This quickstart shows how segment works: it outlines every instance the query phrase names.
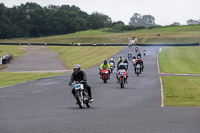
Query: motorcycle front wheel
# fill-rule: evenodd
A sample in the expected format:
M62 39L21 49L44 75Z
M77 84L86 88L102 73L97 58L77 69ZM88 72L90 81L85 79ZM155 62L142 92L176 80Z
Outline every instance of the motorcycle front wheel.
M104 83L107 83L107 80L105 76L104 77Z
M83 108L84 104L83 98L82 97L81 92L78 92L76 98L78 104L81 109Z
M123 88L124 88L124 84L122 79L120 79L120 87Z

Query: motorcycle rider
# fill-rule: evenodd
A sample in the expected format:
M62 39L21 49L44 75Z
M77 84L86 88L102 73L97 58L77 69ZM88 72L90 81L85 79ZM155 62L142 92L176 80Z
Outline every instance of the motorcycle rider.
M132 57L132 55L130 51L128 54L128 59L130 60Z
M128 65L128 61L129 60L125 59L124 64L126 68L126 71L128 71L128 67L129 63Z
M145 57L146 53L146 50L143 50L143 54Z
M116 79L117 77L117 82L115 83L118 83L118 78L119 70L122 69L126 71L127 73L125 81L126 79L126 83L129 83L127 81L128 77L128 73L126 69L126 67L122 61L119 65L118 69L117 67Z
M134 55L132 59L132 62L135 70L136 64L136 56Z
M136 54L138 52L139 48L137 45L135 48Z
M112 57L109 62L110 63L108 64L113 63L114 66L113 66L115 69L115 63Z
M121 55L118 60L117 68L118 66L119 68L119 64L124 61L124 59Z
M99 75L100 73L100 79L101 77L101 71L103 67L109 68L108 69L109 74L108 79L110 79L110 66L108 62L106 61L108 60L104 60L104 61L100 66L100 70Z
M90 97L90 100L91 102L95 100L92 98L91 87L87 84L86 80L87 82L87 77L84 71L81 70L81 66L79 64L75 64L77 65L74 65L73 69L74 71L71 76L71 78L69 83L70 87L74 81L79 81L77 82L84 81L86 82L83 82L84 88L87 89L89 97ZM72 91L73 96L75 97L75 88L73 88Z
M137 59L141 59L142 55L141 56L140 50L137 55Z
M139 63L141 67L140 70L140 74L142 69L143 72L144 66L143 60L142 60L140 55L138 56L137 54L138 59L137 57L135 66L138 66L136 65ZM136 72L136 67L135 68L135 74Z

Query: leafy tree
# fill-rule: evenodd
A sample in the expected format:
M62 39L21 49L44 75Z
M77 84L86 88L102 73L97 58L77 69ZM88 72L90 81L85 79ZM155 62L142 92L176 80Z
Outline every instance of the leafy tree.
M187 25L192 25L199 24L199 21L197 20L189 19L191 20L187 20Z
M10 8L5 7L4 4L0 4L0 38L23 37L29 37L42 36L51 35L64 34L90 29L95 29L112 26L112 23L111 18L101 13L93 13L90 15L85 12L81 11L80 7L65 5L59 6L51 5L44 7L42 7L36 3L28 2L29 3L21 4L21 5Z
M175 22L170 25L171 26L180 26L182 25L178 22Z
M89 19L89 27L92 29L98 29L103 27L107 27L111 26L112 23L111 18L106 15L96 12L94 13L93 13L90 15L88 21Z
M134 13L133 17L131 17L129 24L129 25L136 26L143 26L148 27L155 26L155 18L153 16L149 15L143 15L142 17L142 15L138 13Z
M3 38L8 38L12 32L11 26L11 22L7 15L8 10L7 9L4 5L5 4L0 3L0 37Z

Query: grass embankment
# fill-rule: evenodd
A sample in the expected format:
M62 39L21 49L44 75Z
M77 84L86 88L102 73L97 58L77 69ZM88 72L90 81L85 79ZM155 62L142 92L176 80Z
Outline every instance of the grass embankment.
M63 73L16 73L4 72L0 72L0 87L11 85L20 83L29 81L38 79L45 78L52 76L60 75Z
M106 29L92 30L85 31L73 33L74 34L61 35L44 37L34 38L22 38L16 39L0 40L0 42L6 42L19 43L17 42L26 43L30 43L28 42L37 43L82 43L80 44L89 43L123 43L127 44L128 42L128 37L137 37L138 39L138 43L173 43L195 43L200 42L200 25L190 25L188 26L167 27L163 27L151 29L136 30L124 32L115 32L117 33L110 32L106 32ZM160 36L156 36L159 32Z
M122 47L116 47L112 46L106 47L70 47L52 46L47 48L50 48L59 52L60 58L65 60L67 63L67 67L72 69L75 64L80 64L83 69L89 68L99 63L117 53L122 49L124 48Z
M164 89L164 102L165 106L200 106L200 77L177 76L162 76L163 83ZM200 67L199 69L200 63L200 47L167 47L162 51L159 57L161 71L163 72L172 73L176 73L195 74L200 74Z
M200 106L200 77L196 77L172 76L164 76L162 77L164 88L164 102L165 106Z
M159 57L160 66L162 72L169 73L178 73L195 74L200 74L200 47L198 46L194 46L196 47L167 47L163 49Z

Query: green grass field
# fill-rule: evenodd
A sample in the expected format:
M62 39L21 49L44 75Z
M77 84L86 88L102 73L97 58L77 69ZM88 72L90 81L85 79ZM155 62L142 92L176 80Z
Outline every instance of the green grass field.
M49 77L52 76L60 75L63 73L18 73L4 72L0 72L0 87L11 85L15 84L29 81L38 79L43 78Z
M67 67L72 69L75 64L80 64L83 69L89 68L101 62L104 62L102 61L109 58L113 55L118 53L124 47L116 47L112 46L106 47L70 47L52 46L47 48L50 48L57 51L60 55L60 58L65 60L67 63Z
M6 53L12 54L14 58L17 57L21 56L24 52L25 51L23 51L21 46L12 46L4 45L0 45L0 57L4 56Z
M200 47L198 46L194 46L196 47L167 47L163 49L159 57L159 60L161 72L170 73L177 73L194 74L200 74Z
M200 42L200 25L192 25L188 26L169 27L165 27L150 29L136 30L125 32L119 32L115 33L111 32L106 32L106 29L92 30L77 32L72 34L62 35L44 37L34 38L22 38L16 39L0 40L0 42L6 42L19 43L17 42L26 43L30 42L35 43L82 43L80 44L89 43L123 43L127 44L128 42L128 37L138 37L138 43L189 43L195 43ZM160 36L158 37L157 35L159 32ZM143 42L143 40L147 40L145 41Z
M162 76L163 83L164 87L164 102L165 106L200 106L200 77L195 77L177 76Z
M75 64L80 64L84 70L85 69L91 67L110 57L120 51L124 47L71 47L54 46L50 47L47 47L59 52L61 58L65 60L68 68L72 68L74 65ZM42 78L46 78L50 76L53 76L63 74L61 73L14 73L4 72L0 72L0 87L10 85L28 81ZM22 55L24 53L22 49L23 49L23 46L0 46L0 54L3 55L3 54L9 52L7 53L13 54L14 57L18 57Z

